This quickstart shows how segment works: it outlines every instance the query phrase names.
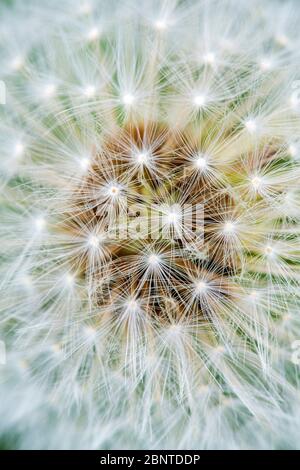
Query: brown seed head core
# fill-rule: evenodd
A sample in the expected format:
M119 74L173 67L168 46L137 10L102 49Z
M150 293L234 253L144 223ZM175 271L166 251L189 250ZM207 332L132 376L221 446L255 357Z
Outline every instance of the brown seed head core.
M88 236L85 252L77 262L77 269L92 285L96 305L117 312L119 304L130 299L142 309L159 318L194 316L210 316L210 310L229 296L230 287L228 274L235 271L235 260L216 234L217 226L234 207L234 202L214 175L213 164L207 163L201 151L202 140L192 133L171 130L160 124L146 123L120 129L105 137L100 150L95 151L91 165L72 201L72 211L67 223L75 233L82 233L83 227ZM179 235L177 230L184 225L182 216L172 212L174 208L189 207L188 227L184 226ZM202 209L202 219L195 217L195 208Z

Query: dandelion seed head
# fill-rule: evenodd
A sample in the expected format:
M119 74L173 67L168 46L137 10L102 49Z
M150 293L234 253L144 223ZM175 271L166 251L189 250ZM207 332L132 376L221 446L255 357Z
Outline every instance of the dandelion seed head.
M299 393L291 343L299 334L299 141L300 120L297 75L300 41L297 33L300 11L297 1L276 2L252 0L250 9L247 1L131 1L94 2L90 0L39 2L32 0L0 5L3 89L7 85L6 105L1 110L0 282L2 289L0 305L0 348L4 339L9 355L0 386L1 436L17 435L19 448L236 448L294 448L299 442Z

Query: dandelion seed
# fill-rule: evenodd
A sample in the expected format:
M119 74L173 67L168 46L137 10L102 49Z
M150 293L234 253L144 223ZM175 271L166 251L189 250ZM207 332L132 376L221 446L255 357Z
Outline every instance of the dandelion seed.
M270 58L265 57L260 60L260 67L262 71L267 71L271 70L274 66L274 63L272 59Z
M84 335L89 341L93 341L95 339L96 335L96 329L90 326L85 326L83 330L84 334Z
M166 20L162 19L155 21L154 25L156 29L160 31L165 31L163 30L167 29L167 24Z
M205 95L196 95L193 99L193 101L195 105L195 106L200 108L204 106L205 106L206 102L206 98Z
M236 230L236 224L234 222L230 221L224 223L222 231L225 235L232 235Z
M92 247L93 248L97 248L99 243L99 240L97 236L93 235L91 235L90 237L89 235L88 241L88 245Z
M59 355L62 351L61 352L61 347L59 343L55 343L51 345L51 350L55 355Z
M167 212L166 215L167 222L171 225L177 224L179 220L180 222L181 216L181 212L180 208L172 206Z
M89 158L85 157L79 159L79 164L82 169L82 170L86 171L89 167L91 163L91 160Z
M91 3L87 2L83 3L82 3L79 8L78 13L83 15L87 15L92 13L93 9L93 5Z
M294 109L298 109L298 108L300 104L300 98L298 94L294 92L291 96L289 102L290 102L290 106Z
M42 232L45 229L46 225L46 220L43 216L39 216L34 220L34 224L35 228L38 233Z
M64 280L66 286L70 288L74 286L75 280L75 276L72 274L68 272L64 275L63 281Z
M138 152L135 156L137 163L142 166L148 164L150 159L149 153L145 151L141 152Z
M140 308L140 306L137 300L130 298L129 299L125 301L126 310L130 312L131 314L135 314L139 312Z
M42 94L44 98L49 99L47 98L52 98L55 94L57 89L55 84L51 83L48 83L43 89Z
M293 157L296 157L298 153L298 150L296 145L291 144L290 146L289 144L288 150L289 154Z
M91 98L95 96L96 92L96 87L93 85L87 85L83 90L83 95L88 98Z
M215 63L216 59L216 57L214 53L212 52L207 52L207 53L203 55L203 59L204 63L211 65L213 65Z
M265 255L269 258L274 258L276 254L275 248L270 245L267 245L264 249L264 251Z
M285 47L289 44L289 39L285 34L281 33L276 36L276 41L280 46Z
M19 157L23 155L25 150L25 147L23 143L22 142L18 142L15 144L14 151L14 155L17 157Z
M249 119L245 121L245 126L247 130L250 134L254 134L258 129L258 125L256 120L254 119Z
M206 282L202 280L195 282L195 290L196 294L202 295L203 294L207 293L207 292L209 288L209 284Z
M98 27L94 27L88 31L87 35L87 39L90 41L95 41L99 38L100 34L100 31Z
M28 290L31 290L33 287L33 281L31 276L27 274L25 274L20 277L20 284Z
M107 195L112 197L113 198L118 197L120 193L121 189L119 186L112 183L113 184L109 184L107 190Z
M132 94L128 93L124 95L123 94L122 100L123 104L127 106L131 106L134 102L135 101L135 97Z
M159 255L155 254L150 254L152 255L149 255L147 260L149 265L152 267L157 267L161 262L161 257Z
M208 166L207 156L204 155L204 154L200 154L196 156L194 160L196 168L201 171L205 170Z
M258 291L254 290L252 290L249 294L249 300L254 303L255 303L259 300L260 296L260 293Z
M16 56L11 62L11 66L12 70L17 71L19 71L24 65L24 58L20 56Z
M264 183L264 181L263 177L259 176L253 176L250 180L252 186L255 191L259 191L263 187Z

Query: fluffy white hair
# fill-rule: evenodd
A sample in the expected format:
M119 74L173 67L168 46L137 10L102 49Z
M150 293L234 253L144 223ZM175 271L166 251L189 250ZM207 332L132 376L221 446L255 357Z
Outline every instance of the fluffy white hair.
M108 449L127 448L226 449L299 447L299 366L293 358L293 348L300 336L299 297L299 195L300 128L299 33L300 8L298 2L228 0L36 1L1 3L0 77L6 88L6 104L0 105L1 178L0 221L0 286L0 338L6 345L7 365L0 365L0 429L7 446L22 448L75 448ZM122 208L123 195L140 209L163 210L166 228L181 229L173 204L202 204L204 209L204 240L129 239L113 240L104 229L105 217L111 221Z

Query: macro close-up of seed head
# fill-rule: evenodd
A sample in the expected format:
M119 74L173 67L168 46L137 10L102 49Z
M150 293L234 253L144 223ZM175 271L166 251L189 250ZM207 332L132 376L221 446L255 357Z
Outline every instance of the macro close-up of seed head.
M0 4L0 346L0 449L298 449L300 440L300 299L299 295L300 263L300 39L299 35L300 5L298 1L194 0L7 1Z

